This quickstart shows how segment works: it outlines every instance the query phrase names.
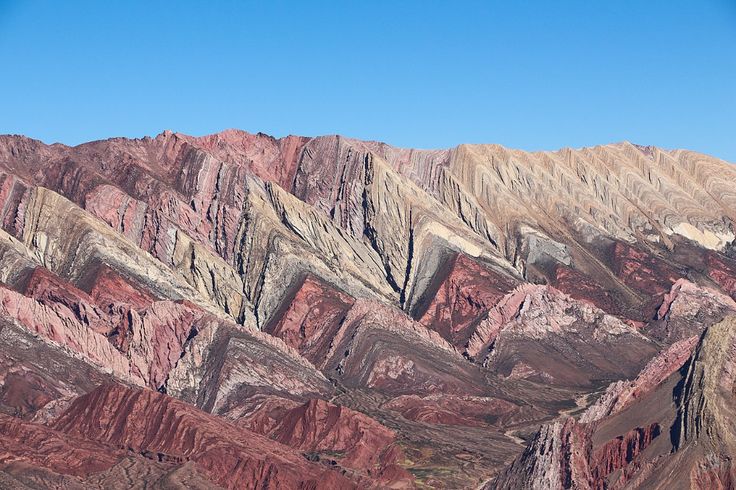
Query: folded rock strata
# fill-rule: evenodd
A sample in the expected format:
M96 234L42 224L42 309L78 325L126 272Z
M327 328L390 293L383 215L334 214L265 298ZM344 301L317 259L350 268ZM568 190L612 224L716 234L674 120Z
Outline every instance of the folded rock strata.
M111 488L142 483L170 488L480 487L607 488L686 484L701 487L733 486L730 383L731 315L736 314L736 169L730 164L699 153L619 143L588 148L529 153L496 145L463 145L447 150L413 150L337 136L279 138L231 130L201 138L170 132L140 139L115 138L76 146L49 145L21 136L0 136L0 431L0 487Z
M603 397L577 421L572 419L543 426L523 453L498 477L486 486L490 488L731 488L736 474L731 462L733 453L733 352L736 348L736 316L731 316L707 329L702 337L680 341L649 364L631 385L624 386L619 383L612 385Z

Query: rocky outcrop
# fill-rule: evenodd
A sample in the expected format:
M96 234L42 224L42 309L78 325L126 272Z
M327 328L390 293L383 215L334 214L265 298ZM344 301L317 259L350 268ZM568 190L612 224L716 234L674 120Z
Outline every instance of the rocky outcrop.
M282 341L265 333L210 319L199 324L197 335L192 338L175 367L169 374L165 387L166 392L206 410L237 419L245 410L246 400L258 394L273 395L301 400L318 397L329 397L333 392L334 388L324 375L294 349L288 346Z
M0 415L0 466L6 467L12 464L22 463L44 467L56 472L76 476L86 476L108 469L122 459L123 453L119 451L111 451L103 445L92 442L84 438L71 437L65 434L40 425L30 423L5 415Z
M591 478L588 460L588 443L586 430L570 418L541 428L524 452L489 488L507 488L554 489L586 487Z
M632 382L620 381L612 383L594 404L589 407L581 416L579 421L589 423L620 412L656 388L669 377L683 366L690 356L700 337L694 336L689 338L678 341L652 359Z
M637 427L593 450L590 465L591 488L604 489L611 485L607 482L608 476L621 469L629 470L631 464L637 461L641 454L655 439L661 435L661 427L655 422L646 427ZM617 482L625 483L627 475L625 470Z
M639 376L629 386L620 382L612 385L596 404L585 412L578 423L570 419L563 424L556 423L542 427L522 455L513 462L500 477L489 484L489 488L630 488L651 487L730 488L736 474L731 464L731 457L734 453L733 420L733 352L736 347L736 317L731 316L707 329L700 340L688 339L680 341L649 363ZM651 420L647 424L638 425L642 420ZM617 432L618 436L611 439L610 435Z
M314 278L307 276L296 283L284 298L283 305L274 316L274 322L265 326L264 330L270 334L283 340L288 345L299 351L301 355L313 362L318 362L326 357L333 339L353 304L355 299L336 289Z
M403 452L396 443L396 434L376 421L358 412L321 400L312 400L285 411L277 410L269 411L270 403L241 422L250 428L286 445L310 453L312 459L326 459L376 479L393 488L412 486L413 477L397 464L403 460ZM264 417L268 417L268 422L264 422Z
M608 477L621 469L624 473L632 466L636 466L642 454L662 432L659 424L655 422L645 427L637 427L596 447L593 443L591 428L569 419L563 423L558 422L540 429L524 453L495 481L488 488L510 489L517 488L550 489L578 488L583 489L603 489L611 487ZM624 483L628 480L622 475L617 482Z
M709 288L700 287L687 280L680 279L672 287L670 291L664 297L662 303L657 311L657 321L652 323L647 329L647 333L657 339L670 343L702 332L705 327L719 322L725 317L736 313L736 302L728 296Z
M413 393L480 394L486 391L483 375L478 367L464 362L461 354L438 334L415 322L401 312L372 301L361 300L356 302L346 316L337 332L331 340L331 347L327 355L315 364L347 386L374 389L395 395Z
M725 292L736 298L736 261L722 255L710 252L707 259L709 277L715 281Z
M312 463L285 447L256 434L233 426L170 397L147 390L125 388L118 385L105 385L75 400L66 412L53 422L51 427L72 437L79 437L153 457L160 461L182 462L192 460L200 472L215 483L226 488L314 488L318 483L337 488L352 488L352 484L336 472Z
M729 454L736 443L733 430L733 422L736 409L733 405L733 388L736 381L735 359L736 345L736 317L732 316L722 322L710 327L706 332L687 366L687 372L683 380L682 391L678 397L678 412L673 435L673 444L676 450L682 450L687 446L698 441L700 445L710 446L711 451L724 451L724 455Z
M576 300L548 286L523 285L501 299L480 323L468 344L465 354L483 363L488 368L507 377L533 378L540 381L572 385L585 385L603 379L629 376L641 369L642 359L646 359L656 352L655 344L635 328L587 303Z
M494 272L462 254L454 254L436 271L433 284L424 291L425 301L419 301L415 307L414 315L419 322L436 331L458 348L464 348L478 322L482 320L485 313L500 301L515 285L515 279L503 273Z
M4 487L17 489L48 488L80 489L87 488L129 488L143 481L155 482L164 487L202 489L220 488L199 473L191 463L177 464L170 461L162 461L150 454L135 454L131 451L72 436L39 424L26 422L0 414L0 482Z
M102 335L88 328L76 320L69 310L61 314L57 314L54 310L30 298L24 296L16 292L0 286L0 313L3 317L12 319L28 331L34 335L40 336L55 345L59 346L84 357L101 368L133 383L143 384L143 379L136 373L131 372L131 368L127 359Z

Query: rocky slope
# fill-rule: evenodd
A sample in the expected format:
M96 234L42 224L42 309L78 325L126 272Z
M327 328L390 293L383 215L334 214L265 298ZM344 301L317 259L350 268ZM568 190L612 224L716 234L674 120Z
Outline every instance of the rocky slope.
M494 145L464 145L448 150L411 150L336 136L278 138L230 130L201 138L166 131L154 138L98 140L74 147L49 145L21 136L0 136L0 485L15 488L125 488L155 485L171 488L349 488L472 487L599 488L733 485L730 366L736 300L736 167L694 152L621 144L531 154Z
M588 409L578 421L571 418L543 426L527 448L488 488L734 488L736 470L732 465L734 450L733 362L736 351L736 317L731 317L707 328L702 336L680 342L651 362L631 385L613 384L600 400Z

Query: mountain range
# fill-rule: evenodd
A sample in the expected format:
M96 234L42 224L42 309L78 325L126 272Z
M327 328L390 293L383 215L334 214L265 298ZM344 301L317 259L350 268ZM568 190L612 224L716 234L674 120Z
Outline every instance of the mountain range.
M0 484L4 488L489 488L733 488L736 483L736 166L700 153L624 143L533 153L492 145L463 145L447 150L413 150L337 136L280 138L229 130L200 138L169 131L141 139L116 138L74 146L50 145L22 136L0 136Z

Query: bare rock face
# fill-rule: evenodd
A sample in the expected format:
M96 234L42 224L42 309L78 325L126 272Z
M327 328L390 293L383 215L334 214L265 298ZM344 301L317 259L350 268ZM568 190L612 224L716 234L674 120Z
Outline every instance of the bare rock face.
M492 145L462 145L448 150L414 150L336 136L280 138L231 130L200 138L171 132L140 139L117 138L75 146L49 145L21 136L0 136L0 432L0 486L12 488L130 488L137 484L167 488L375 488L507 488L614 488L671 485L678 479L694 487L731 488L733 479L730 315L736 315L736 169L725 162L699 153L623 144L532 153Z
M529 488L538 489L569 488L573 482L582 482L587 483L590 479L590 470L587 459L587 436L583 428L577 425L574 420L569 419L564 422L558 422L541 428L525 451L494 484L492 488Z
M607 379L630 376L641 367L640 362L654 354L657 349L653 342L632 326L586 303L575 300L548 286L525 285L503 298L479 325L468 345L467 353L502 375L511 378L534 378L540 381L572 385L592 384Z
M292 488L314 486L319 482L342 488L352 487L348 480L332 470L315 465L291 451L258 435L232 426L226 422L206 414L178 400L146 390L130 389L113 385L105 385L75 401L66 412L52 423L52 428L70 435L129 450L144 455L152 454L156 460L181 462L192 460L200 471L217 484L226 488L263 487Z
M174 369L170 372L165 388L166 392L208 411L234 418L243 411L248 399L256 395L273 395L301 400L317 397L329 398L335 389L326 377L296 351L280 340L262 332L240 328L234 325L210 319L207 323L200 324L197 335L192 338Z
M693 352L698 340L697 335L680 341L673 344L667 349L661 352L649 362L634 380L629 382L619 381L610 385L597 401L582 414L579 420L583 422L590 423L621 411L652 391L656 388L670 376L681 368Z
M274 336L280 338L290 346L298 350L301 355L313 362L318 362L326 356L330 348L330 343L355 300L337 289L310 277L305 277L294 285L293 294L285 296L282 310L275 317L278 321L266 326L264 330Z
M16 418L3 415L0 419L0 428L3 454L0 458L3 465L10 465L22 462L31 465L41 466L53 471L78 476L85 476L102 471L111 467L122 458L122 452L105 450L108 448L83 438L70 437L65 434L48 428L44 426L22 421Z
M733 385L732 372L733 352L736 347L736 317L732 316L707 329L702 337L682 340L648 364L631 385L615 384L577 422L571 419L542 427L522 455L513 462L502 475L489 484L489 488L629 488L633 487L704 488L731 488L736 473L730 461L733 450Z
M241 422L276 441L294 448L310 453L312 459L320 460L325 459L350 469L358 474L364 474L394 488L413 486L413 477L398 464L404 460L403 450L396 444L396 434L376 421L356 411L321 400L314 399L288 410L282 410L283 402L276 407L267 404Z
M104 336L88 328L76 320L68 309L59 314L48 307L34 300L9 289L0 287L0 313L4 318L12 319L33 335L39 336L53 344L84 357L102 369L108 370L121 378L137 384L143 384L142 378L131 371L130 365L124 355L115 349Z
M736 261L730 258L714 253L709 253L707 261L708 263L708 275L727 293L736 298Z
M730 318L709 328L706 332L687 366L687 372L683 380L682 389L677 398L678 406L677 418L673 427L673 446L683 459L688 456L690 460L690 481L694 483L704 483L708 481L719 486L727 487L736 478L736 468L732 467L731 459L736 441L733 430L734 424L733 388L734 384L734 359L733 354L736 349L736 317Z
M461 354L438 334L413 321L402 312L371 301L361 300L354 305L342 323L341 327L332 340L332 348L318 365L346 386L363 387L395 394L420 393L441 393L452 394L465 393L476 394L485 391L483 374L477 366L463 362Z
M538 489L591 488L600 489L616 487L626 483L631 475L627 473L633 468L639 468L644 451L661 435L661 429L658 423L654 422L645 427L636 427L605 442L596 444L594 440L594 427L578 424L572 418L562 423L558 422L540 429L526 450L489 488L531 488ZM617 479L611 475L619 475Z
M673 286L670 292L665 295L656 315L657 320L648 327L648 332L652 337L663 340L668 343L684 338L695 333L700 333L704 327L718 322L728 315L736 313L736 302L726 295L712 289L700 287L684 279L680 279Z
M446 259L448 263L442 265L435 275L435 284L427 288L423 294L428 298L425 304L417 304L415 314L419 322L436 331L458 348L463 348L470 338L474 326L483 319L483 315L502 299L504 295L513 289L515 282L512 278L485 268L465 255L456 253L452 258Z

